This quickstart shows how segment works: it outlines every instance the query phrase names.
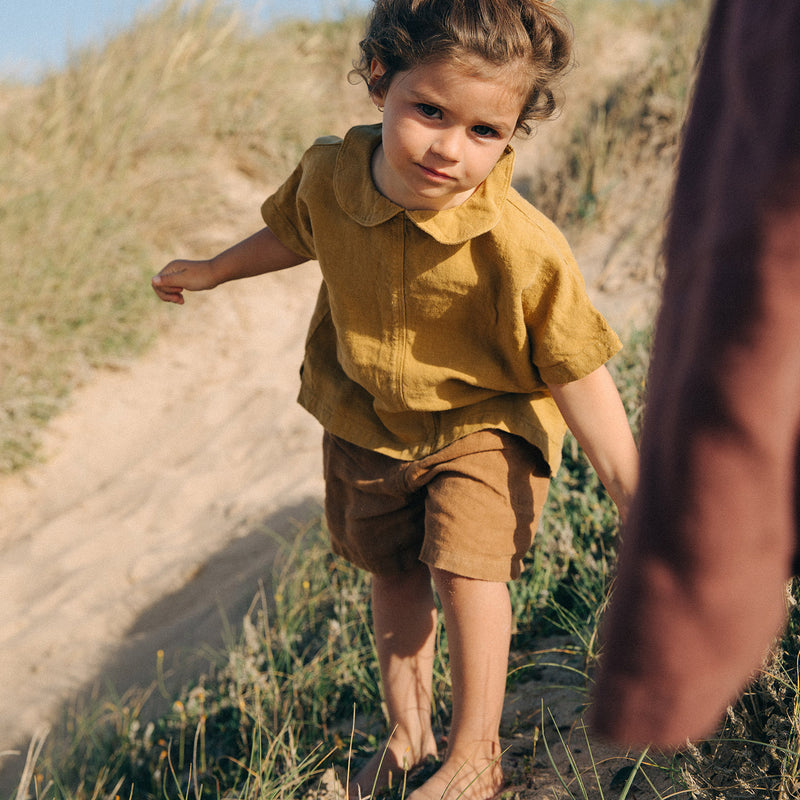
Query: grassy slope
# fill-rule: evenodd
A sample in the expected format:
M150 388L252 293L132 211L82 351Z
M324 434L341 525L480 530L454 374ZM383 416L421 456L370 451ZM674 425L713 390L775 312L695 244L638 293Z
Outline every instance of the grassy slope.
M211 2L189 4L173 0L99 50L77 53L69 67L32 88L0 87L0 210L3 232L0 296L0 471L23 467L36 453L37 428L60 408L71 387L87 377L90 370L136 353L150 340L163 318L147 287L147 278L165 254L191 247L200 225L195 220L211 218L222 194L216 184L230 168L267 181L283 174L316 130L337 129L353 116L346 105L357 93L344 82L361 23L307 27L298 23L257 37L250 34L242 21Z
M0 219L3 228L0 301L0 469L21 468L36 454L36 431L92 369L137 353L165 323L147 288L147 277L166 254L192 248L202 238L195 219L212 217L229 169L273 184L318 132L342 131L360 117L364 92L344 82L361 24L292 25L258 35L212 3L188 6L172 1L98 50L77 55L69 68L34 87L0 86ZM68 725L72 733L42 765L41 796L78 798L96 796L187 796L191 766L201 769L207 796L289 797L315 760L313 746L338 747L348 730L341 722L357 697L366 748L381 714L363 616L366 599L364 583L315 544L302 557L288 552L272 593L245 626L244 643L224 654L221 668L175 698L172 714L149 725L139 719L135 699L103 707L94 715ZM576 1L565 3L576 19L582 74L566 87L571 101L556 137L541 136L541 154L521 175L523 188L578 242L626 212L627 257L603 264L609 280L657 280L650 254L657 236L661 198L667 191L703 0L680 0L662 5ZM596 623L614 558L614 515L581 456L569 444L563 473L553 490L545 548L535 554L535 568L513 590L520 648L544 630L536 619L572 631L589 661L594 656ZM798 771L797 676L790 666L798 641L790 632L787 661L776 660L758 688L732 714L727 729L736 744L697 747L683 763L696 796L789 797ZM647 340L635 344L618 377L635 422L640 409ZM611 77L603 65L620 43L646 32L648 58ZM447 671L441 663L436 686L442 724L446 722ZM754 733L773 744L763 748L747 741Z

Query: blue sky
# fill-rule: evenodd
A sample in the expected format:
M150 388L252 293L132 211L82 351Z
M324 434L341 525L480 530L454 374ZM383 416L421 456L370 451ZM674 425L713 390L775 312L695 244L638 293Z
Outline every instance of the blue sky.
M0 76L28 79L34 79L44 70L63 66L69 52L87 44L103 42L109 34L129 25L138 12L160 5L160 0L0 0ZM317 17L338 15L345 8L367 8L368 0L228 0L227 5L238 6L264 20L287 15Z

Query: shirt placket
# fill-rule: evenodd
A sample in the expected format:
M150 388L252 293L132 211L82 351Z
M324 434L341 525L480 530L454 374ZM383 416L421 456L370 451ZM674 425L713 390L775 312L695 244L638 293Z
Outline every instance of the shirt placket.
M392 386L392 391L402 408L408 408L404 388L404 383L407 341L407 326L406 289L405 285L406 273L405 263L406 253L406 227L408 223L405 214L398 214L392 222L394 229L394 246L392 250L390 294L390 315L391 323L390 342Z
M397 254L393 264L392 299L392 317L394 330L392 337L395 389L399 404L405 410L409 411L408 388L413 396L418 396L417 387L409 387L408 380L414 380L414 363L413 355L410 351L411 343L421 332L416 330L410 332L410 326L415 324L413 309L409 307L409 282L417 272L420 264L410 264L409 261L417 251L411 242L412 238L429 235L420 230L407 214L403 213L397 216L399 234ZM437 412L416 410L412 411L419 434L419 442L427 450L437 442L439 431L438 416Z

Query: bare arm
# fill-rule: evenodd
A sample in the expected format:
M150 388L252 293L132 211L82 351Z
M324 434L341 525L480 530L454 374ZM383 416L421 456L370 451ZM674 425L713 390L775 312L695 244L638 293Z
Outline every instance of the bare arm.
M155 292L163 301L184 304L183 290L198 291L211 289L225 282L289 268L308 260L285 246L270 229L266 227L209 260L176 260L171 262L153 278L152 285Z
M579 444L584 450L617 507L623 520L626 516L629 504L635 490L638 473L638 454L623 405L608 369L603 366L581 379L565 384L549 384L548 387L566 422Z

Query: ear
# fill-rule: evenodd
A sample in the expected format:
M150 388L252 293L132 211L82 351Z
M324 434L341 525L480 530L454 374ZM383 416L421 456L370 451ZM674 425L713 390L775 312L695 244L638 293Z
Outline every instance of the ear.
M386 73L386 68L377 58L373 58L370 65L369 89L371 98L377 107L382 108L385 95L385 90L376 90L375 87L380 78Z

